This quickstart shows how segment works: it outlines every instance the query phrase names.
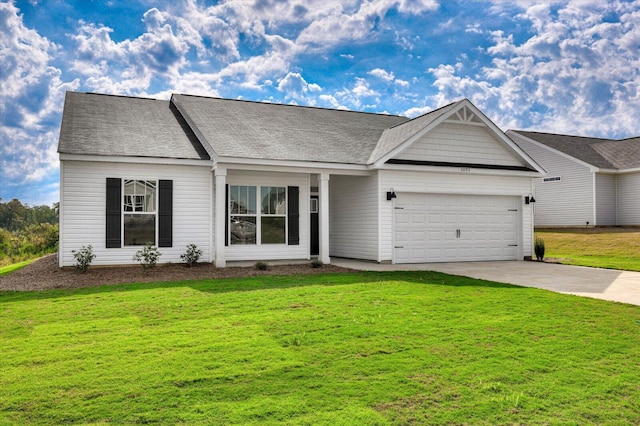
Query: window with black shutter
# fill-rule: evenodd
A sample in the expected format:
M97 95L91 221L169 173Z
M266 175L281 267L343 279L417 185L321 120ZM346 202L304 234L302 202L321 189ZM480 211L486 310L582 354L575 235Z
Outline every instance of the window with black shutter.
M119 248L123 246L140 246L149 243L163 247L172 247L172 240L173 186L171 180L142 180L107 178L106 248Z

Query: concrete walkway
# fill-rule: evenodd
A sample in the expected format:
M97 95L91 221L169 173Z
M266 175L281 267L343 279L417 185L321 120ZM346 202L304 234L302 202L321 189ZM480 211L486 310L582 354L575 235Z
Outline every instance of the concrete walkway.
M640 272L632 272L573 266L527 261L468 262L450 263L411 264L395 265L337 258L332 258L330 262L334 265L359 270L383 271L404 270L415 270L436 271L444 273L549 290L557 292L631 304L640 305Z

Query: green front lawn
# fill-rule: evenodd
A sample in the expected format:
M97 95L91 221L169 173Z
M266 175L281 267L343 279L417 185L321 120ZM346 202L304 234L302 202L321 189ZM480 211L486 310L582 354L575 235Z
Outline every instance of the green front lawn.
M363 273L144 284L34 293L0 293L0 424L124 424L143 423L184 424L409 424L640 424L640 307L589 299L435 273L401 272L397 273Z
M22 268L37 260L37 258L33 258L35 259L32 259L16 263L10 264L9 265L0 267L0 276L6 275L12 272Z
M640 271L640 228L608 227L604 228L577 228L536 230L536 236L544 239L546 251L545 257L554 259L565 264L635 271Z

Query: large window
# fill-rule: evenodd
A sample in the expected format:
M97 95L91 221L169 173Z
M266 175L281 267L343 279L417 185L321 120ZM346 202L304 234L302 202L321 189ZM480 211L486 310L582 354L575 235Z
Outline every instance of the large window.
M284 244L286 240L286 187L265 187L246 186L229 186L229 225L230 241L231 245L244 244Z
M156 245L156 181L138 180L124 180L123 209L124 239L124 246L130 246L143 245L149 242Z

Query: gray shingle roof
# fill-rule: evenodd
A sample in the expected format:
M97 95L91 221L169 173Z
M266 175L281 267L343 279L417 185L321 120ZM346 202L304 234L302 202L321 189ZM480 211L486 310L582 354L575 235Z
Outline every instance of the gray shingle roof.
M640 167L640 137L631 138L619 140L566 135L524 131L518 130L514 132L548 146L587 163L599 168L614 169L622 170Z
M364 165L372 164L464 101L458 101L411 120L400 116L225 99L174 94L170 101L95 94L67 92L58 148L59 153L69 154L189 159L236 158ZM592 150L594 158L598 151Z
M223 99L174 94L172 100L192 126L198 129L202 141L209 144L217 156L296 161L360 164L367 164L369 157L374 150L384 130L408 120L407 117L317 108Z
M190 159L209 159L208 155L180 116L171 108L168 101L84 93L67 92L66 96L58 148L58 153L109 156L127 156Z
M514 130L514 132L533 140L555 149L596 167L612 169L618 168L613 162L601 154L603 144L607 144L613 142L618 143L612 140L568 135L534 132ZM600 146L600 150L596 148Z
M628 169L640 167L640 138L631 138L633 139L628 139L613 141L599 143L594 145L594 149L601 155L610 162L618 169Z

